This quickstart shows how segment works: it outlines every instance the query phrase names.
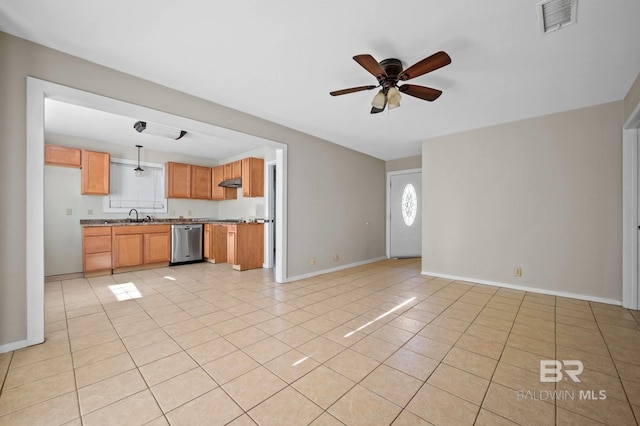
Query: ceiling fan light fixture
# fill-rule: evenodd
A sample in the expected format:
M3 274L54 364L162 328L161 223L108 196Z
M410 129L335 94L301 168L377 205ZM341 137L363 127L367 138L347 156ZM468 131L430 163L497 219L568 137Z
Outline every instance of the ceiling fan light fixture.
M388 103L388 107L390 110L401 106L400 104L401 96L399 90L395 87L391 87L388 92L387 95Z
M375 96L372 101L371 105L376 108L381 109L383 109L385 105L386 101L386 96L382 89Z
M143 121L138 121L133 125L134 129L140 133L143 133L171 139L176 140L180 139L188 133L186 131Z

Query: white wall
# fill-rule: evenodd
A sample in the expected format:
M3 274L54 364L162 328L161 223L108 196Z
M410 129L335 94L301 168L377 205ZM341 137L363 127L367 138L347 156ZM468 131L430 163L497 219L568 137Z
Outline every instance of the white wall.
M602 105L519 121L427 140L423 144L423 251L422 268L424 272L565 293L616 302L621 300L621 246L622 165L621 152L621 131L624 115L623 103L619 101ZM523 268L523 278L516 278L513 273L516 266Z

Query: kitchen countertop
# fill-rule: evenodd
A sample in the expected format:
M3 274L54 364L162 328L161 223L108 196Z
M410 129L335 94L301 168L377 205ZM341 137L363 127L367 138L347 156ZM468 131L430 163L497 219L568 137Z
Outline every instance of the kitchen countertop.
M221 224L233 224L244 223L244 221L233 219L194 218L172 218L168 219L154 219L151 221L141 219L137 221L129 219L80 219L80 226L120 226L141 225L184 224L204 224L208 223Z

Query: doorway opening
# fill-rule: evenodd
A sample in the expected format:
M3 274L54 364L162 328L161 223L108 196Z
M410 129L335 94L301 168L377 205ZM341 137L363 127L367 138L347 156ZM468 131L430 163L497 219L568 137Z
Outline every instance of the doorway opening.
M638 270L640 263L638 257L640 253L638 245L640 241L639 235L640 231L640 208L639 204L640 178L640 151L639 147L640 141L640 104L638 104L623 127L623 239L622 254L623 258L623 285L622 304L625 308L637 310L640 306L640 281L640 275Z
M281 283L286 281L286 188L287 146L284 144L182 117L141 106L30 77L27 77L27 159L26 192L27 196L26 239L27 258L26 278L27 308L27 339L11 350L44 342L44 174L44 109L45 97L81 106L134 117L144 116L157 122L162 122L177 128L181 128L181 122L188 121L190 127L203 133L213 132L231 138L235 137L250 138L257 144L272 146L276 150L277 180L277 193L275 199L277 233L275 237L276 245L276 263L275 281Z

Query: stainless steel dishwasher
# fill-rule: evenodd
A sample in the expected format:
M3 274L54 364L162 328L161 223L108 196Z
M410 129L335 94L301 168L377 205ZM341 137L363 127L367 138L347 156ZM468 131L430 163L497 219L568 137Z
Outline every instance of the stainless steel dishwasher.
M194 224L192 225L172 225L171 246L171 265L192 262L202 261L203 257L203 224Z

